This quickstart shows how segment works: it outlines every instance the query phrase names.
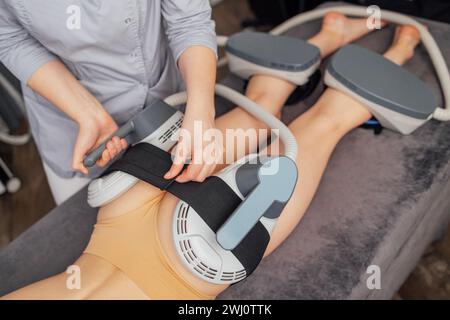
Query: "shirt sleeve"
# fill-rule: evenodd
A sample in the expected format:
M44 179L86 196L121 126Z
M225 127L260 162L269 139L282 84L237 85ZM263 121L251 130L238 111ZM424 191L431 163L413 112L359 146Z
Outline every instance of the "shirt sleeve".
M168 39L171 50L176 62L186 49L192 46L199 45L205 46L209 48L217 55L217 46L215 28L215 23L211 18L211 14L212 10L210 5L209 0L162 0L162 13L164 21L165 32Z
M57 58L28 33L28 32L19 22L16 17L7 6L4 1L0 1L0 61L23 83L27 83L32 74L39 68L46 63Z

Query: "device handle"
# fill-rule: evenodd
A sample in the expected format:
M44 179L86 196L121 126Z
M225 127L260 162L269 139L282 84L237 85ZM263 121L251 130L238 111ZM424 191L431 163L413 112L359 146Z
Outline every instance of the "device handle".
M126 138L134 129L134 125L133 121L129 121L109 137L107 138L105 142L100 145L86 156L83 162L86 167L90 167L94 166L96 162L101 156L106 147L106 145L112 138L116 136L120 138Z
M276 202L283 204L289 200L295 187L297 179L297 168L295 162L286 157L276 157L265 163L259 170L258 178L259 183L218 230L216 235L216 239L220 246L226 250L233 250L244 238L251 230L260 219L264 215L269 211L272 205Z
M247 199L243 201L239 207L230 217L225 224L221 226L216 235L217 242L226 250L233 250L243 239L259 220L264 213L272 204L274 200L268 197L264 189L260 187L256 187L248 197Z

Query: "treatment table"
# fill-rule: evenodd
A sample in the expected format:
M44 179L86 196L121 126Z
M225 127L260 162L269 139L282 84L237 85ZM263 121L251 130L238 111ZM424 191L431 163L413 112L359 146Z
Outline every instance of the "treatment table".
M290 236L273 254L263 261L254 274L244 281L226 290L219 298L224 299L390 299L411 272L429 244L443 234L450 218L450 124L432 120L408 137L386 130L377 136L370 130L356 129L343 139L332 156L314 200L301 222ZM89 240L96 217L97 210L89 207L86 202L86 189L83 189L66 202L49 213L0 252L0 296L31 283L62 272L79 257ZM414 58L404 66L420 77L440 96L440 91L430 62L424 50L419 47ZM361 39L358 43L379 53L387 49L393 36L393 25ZM450 66L450 25L428 21L424 21L436 39ZM302 103L284 108L283 121L290 122L312 104L320 94L324 86L320 84L313 95ZM316 21L290 31L289 35L307 38L319 30L320 21ZM381 289L368 288L366 282L373 264L381 270ZM232 75L223 80L229 86L242 90L243 82ZM217 114L229 111L230 105L217 99ZM299 179L303 179L300 165Z

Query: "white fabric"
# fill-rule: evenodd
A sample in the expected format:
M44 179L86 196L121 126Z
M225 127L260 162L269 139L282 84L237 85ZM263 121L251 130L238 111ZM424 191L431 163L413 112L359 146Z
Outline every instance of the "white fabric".
M61 204L88 184L91 180L90 178L84 177L75 176L71 178L63 178L57 175L49 166L44 163L43 165L52 194L55 201L58 206Z

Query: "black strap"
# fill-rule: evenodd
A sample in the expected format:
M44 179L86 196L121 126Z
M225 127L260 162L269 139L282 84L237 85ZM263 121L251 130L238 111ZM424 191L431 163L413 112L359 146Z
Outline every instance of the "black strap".
M179 183L174 180L167 180L163 178L165 174L170 168L172 164L171 155L155 146L145 143L140 143L128 149L126 153L117 161L107 169L105 175L115 171L121 171L130 174L161 189L169 192L190 205L201 217L210 228L216 233L218 230L239 205L242 201L226 183L221 179L214 176L210 177L201 183L195 182ZM249 274L259 265L270 239L268 232L262 224L258 222L237 247L231 251L241 263Z
M175 178L171 180L164 179L164 174L171 168L172 164L171 155L168 153L150 144L144 143L140 143L128 149L122 157L114 163L105 171L104 176L114 171L122 171L134 176L155 186L162 190L166 190L174 182Z
M307 83L303 84L305 85L297 86L291 94L286 101L285 106L294 106L303 101L309 98L316 90L319 86L320 82L322 78L322 73L320 69L317 69L310 77ZM246 80L244 83L244 87L243 91L245 92L248 86L250 80Z
M320 82L322 78L322 74L320 69L317 69L311 76L308 81L308 82L303 85L296 88L289 97L286 102L286 106L294 106L310 97L314 93Z

